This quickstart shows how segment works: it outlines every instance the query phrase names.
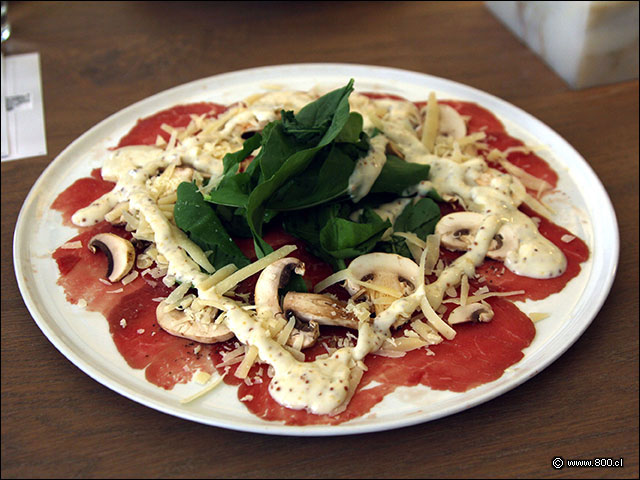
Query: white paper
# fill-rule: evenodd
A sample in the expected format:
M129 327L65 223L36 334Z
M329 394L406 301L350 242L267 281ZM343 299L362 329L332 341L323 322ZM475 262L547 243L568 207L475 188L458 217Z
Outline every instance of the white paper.
M1 57L1 95L0 99L1 117L1 142L2 152L1 154L3 159L9 155L9 147L8 138L7 127L8 119L7 121L6 103L4 99L6 98L6 94L5 69L5 59L3 54Z
M47 151L44 119L39 57L39 53L32 53L2 57L2 161L14 160L23 158L46 155Z

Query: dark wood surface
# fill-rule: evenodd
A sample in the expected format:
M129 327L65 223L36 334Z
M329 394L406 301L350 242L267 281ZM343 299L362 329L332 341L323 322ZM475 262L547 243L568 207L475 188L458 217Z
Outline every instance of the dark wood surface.
M41 58L48 156L2 163L2 477L134 477L262 477L285 478L330 477L626 477L638 477L638 80L574 92L537 57L521 43L478 2L199 3L181 2L120 3L66 2L8 2L13 35L3 47L6 55L39 51ZM620 224L621 257L612 293L588 330L562 357L527 383L485 404L433 422L387 432L331 438L276 437L215 428L179 419L137 404L100 385L71 364L49 342L34 323L21 298L13 273L12 236L20 206L42 170L73 140L107 116L143 98L188 81L243 68L298 62L348 62L398 67L451 79L494 94L528 111L562 135L588 160L611 196ZM556 455L568 459L623 458L623 469L572 468L552 469L551 462Z

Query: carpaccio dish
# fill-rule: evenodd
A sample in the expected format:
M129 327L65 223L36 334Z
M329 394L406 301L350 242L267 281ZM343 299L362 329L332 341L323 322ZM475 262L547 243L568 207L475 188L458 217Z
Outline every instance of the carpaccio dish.
M338 424L363 415L399 386L423 386L460 393L500 378L508 367L520 361L535 335L536 315L526 316L512 301L545 298L562 290L590 256L584 241L549 220L543 196L556 188L557 174L523 142L510 136L494 114L474 103L436 98L433 93L420 103L391 95L355 92L350 84L322 95L320 91L265 91L228 106L205 102L176 106L142 119L107 153L103 167L76 181L56 198L52 208L62 213L63 224L77 227L80 233L53 252L67 300L105 316L116 348L133 369L144 369L148 381L169 391L178 383L200 381L203 395L221 380L237 387L238 398L255 416L289 425Z

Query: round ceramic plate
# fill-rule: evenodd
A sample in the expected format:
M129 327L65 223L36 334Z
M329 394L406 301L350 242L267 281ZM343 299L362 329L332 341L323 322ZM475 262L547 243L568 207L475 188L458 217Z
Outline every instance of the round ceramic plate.
M107 387L137 402L166 413L201 423L238 430L272 434L297 435L341 435L377 431L417 424L455 413L489 400L515 387L538 373L560 356L578 339L599 311L612 285L618 260L619 240L615 214L604 188L586 162L566 141L544 124L518 108L484 92L444 79L413 72L373 66L341 64L299 64L257 68L218 75L179 86L141 101L109 117L78 138L53 161L34 185L23 206L16 227L14 241L14 261L17 280L26 305L40 328L57 349L84 372ZM76 234L76 230L62 226L60 214L50 209L53 199L77 179L89 175L91 170L101 166L107 152L140 118L177 104L206 101L228 104L277 85L288 88L306 90L317 85L336 88L344 85L354 77L356 90L382 92L400 95L411 100L425 100L431 90L441 99L451 98L475 102L493 112L505 125L510 134L530 144L545 146L541 154L559 174L558 193L550 200L558 215L554 220L585 241L592 255L582 267L580 275L571 281L562 292L542 301L518 303L523 312L553 312L551 316L537 323L537 335L520 362L512 366L497 380L462 393L433 391L425 387L402 387L389 395L368 414L340 425L297 427L263 421L250 413L236 397L236 387L222 385L201 399L185 405L179 401L203 388L195 383L177 386L168 391L146 382L143 371L131 369L117 351L110 336L107 323L101 316L68 303L62 290L57 284L58 270L51 252Z

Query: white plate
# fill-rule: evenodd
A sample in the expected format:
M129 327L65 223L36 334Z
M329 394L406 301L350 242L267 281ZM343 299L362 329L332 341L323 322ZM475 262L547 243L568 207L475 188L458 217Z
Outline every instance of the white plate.
M604 188L584 159L561 137L541 122L514 106L479 90L447 80L418 73L382 67L342 64L299 64L250 69L210 77L171 89L141 101L109 117L78 138L53 161L34 185L21 210L14 235L14 263L18 283L28 309L43 332L59 351L88 375L109 388L139 403L169 414L210 425L252 432L293 435L339 435L377 431L417 424L455 413L491 399L515 387L540 372L569 348L587 328L601 307L612 285L618 260L619 240L615 214ZM77 232L61 225L61 215L49 208L53 200L76 179L89 175L92 169L101 166L108 147L114 146L138 119L174 105L200 101L210 101L228 104L275 84L306 91L314 85L341 86L354 77L356 90L397 94L412 100L424 100L432 90L442 99L451 98L475 102L493 112L506 126L510 134L530 144L542 144L549 148L541 154L560 175L558 186L566 195L556 197L554 206L559 212L572 213L555 219L586 241L591 253L591 259L582 266L581 273L560 293L539 302L528 302L518 305L526 312L536 311L553 312L552 316L536 324L537 335L520 362L510 368L497 380L462 393L432 391L425 387L403 387L390 394L367 415L337 426L296 427L263 421L247 411L237 398L236 387L223 385L203 398L184 406L178 401L202 388L194 384L177 386L170 392L146 382L142 370L130 369L116 349L104 321L100 321L100 314L88 312L66 302L63 290L56 285L59 270L49 254Z

